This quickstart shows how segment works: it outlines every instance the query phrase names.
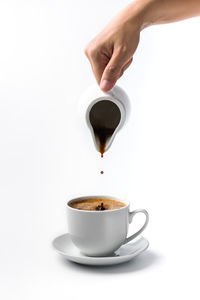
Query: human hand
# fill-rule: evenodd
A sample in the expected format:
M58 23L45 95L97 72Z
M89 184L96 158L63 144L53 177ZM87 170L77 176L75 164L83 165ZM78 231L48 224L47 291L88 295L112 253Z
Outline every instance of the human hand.
M100 86L103 91L109 91L114 86L118 79L122 76L124 72L131 64L133 55L138 45L139 41L141 26L140 18L137 10L135 7L135 13L132 5L130 11L130 5L121 12L107 25L103 31L99 34L89 43L85 49L85 53L89 60L94 74L97 82Z
M173 22L192 17L199 16L200 14L200 0L139 0L134 0L111 21L100 34L99 34L86 46L85 53L91 63L92 69L98 84L103 91L109 91L123 74L123 73L131 64L133 55L139 43L140 31L144 28L151 25Z

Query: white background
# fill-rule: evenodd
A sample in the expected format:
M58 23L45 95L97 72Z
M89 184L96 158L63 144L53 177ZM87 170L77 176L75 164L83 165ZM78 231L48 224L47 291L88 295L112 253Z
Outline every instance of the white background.
M141 35L141 40L131 67L119 82L129 95L132 102L132 110L129 122L116 137L104 160L100 159L94 147L89 131L82 130L77 114L78 97L94 80L89 64L83 53L84 46L102 29L112 16L130 1L121 0L97 1L49 0L21 1L1 0L0 5L0 297L5 300L9 299L121 299L127 297L138 299L199 299L200 295L198 278L200 245L199 241L200 161L200 58L200 19L198 18L168 25L157 26L146 29ZM124 265L105 268L91 268L63 261L52 249L51 242L54 237L67 231L65 210L66 200L73 195L89 194L102 192L130 199L133 208L146 208L150 215L150 223L144 234L150 242L150 248L135 260ZM103 167L105 176L98 173Z

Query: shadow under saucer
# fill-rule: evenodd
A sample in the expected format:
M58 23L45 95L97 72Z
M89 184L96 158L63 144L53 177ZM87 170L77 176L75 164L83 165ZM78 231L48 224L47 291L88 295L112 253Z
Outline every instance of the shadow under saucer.
M63 257L61 257L61 263L68 267L73 268L73 269L85 272L91 272L105 274L123 273L136 272L141 271L148 268L161 262L162 258L160 255L153 251L149 250L142 253L133 259L127 262L121 264L105 266L84 265L69 261Z

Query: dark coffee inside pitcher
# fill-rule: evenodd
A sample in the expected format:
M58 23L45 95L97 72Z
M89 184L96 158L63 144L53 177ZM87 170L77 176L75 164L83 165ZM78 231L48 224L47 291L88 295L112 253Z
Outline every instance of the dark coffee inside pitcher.
M100 151L102 158L104 153L106 148L106 144L111 137L118 125L119 125L121 117L121 113L119 108L114 102L107 100L103 100L94 104L91 109L89 115L89 119L94 132L95 137L96 141L99 146L99 153Z

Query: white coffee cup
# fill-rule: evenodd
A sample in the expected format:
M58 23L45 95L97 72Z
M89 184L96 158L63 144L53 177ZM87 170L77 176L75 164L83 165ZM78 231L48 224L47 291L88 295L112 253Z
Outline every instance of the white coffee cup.
M143 209L138 209L130 212L129 207L129 203L114 197L98 195L99 196L86 196L72 199L68 201L67 206L67 214L68 230L72 241L79 250L84 254L90 256L104 256L108 255L112 253L116 250L123 244L125 244L132 240L136 237L145 229L147 225L149 220L149 216L147 211ZM110 199L122 202L126 205L118 209L111 210L97 211L82 210L70 207L70 203L92 198L103 198ZM137 213L144 213L146 218L143 226L135 233L129 237L127 237L128 228L133 218Z

